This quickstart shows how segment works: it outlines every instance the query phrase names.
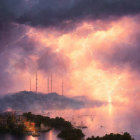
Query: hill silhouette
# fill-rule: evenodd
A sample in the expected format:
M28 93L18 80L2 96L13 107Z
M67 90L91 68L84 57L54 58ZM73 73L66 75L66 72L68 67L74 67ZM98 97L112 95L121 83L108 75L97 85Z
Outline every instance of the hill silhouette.
M32 112L36 110L37 111L55 109L69 109L67 108L76 109L83 108L89 105L86 99L86 102L82 101L84 100L78 100L80 99L71 98L59 95L56 93L51 93L47 94L32 92L24 91L23 91L16 93L7 95L1 98L0 99L0 111L4 111L9 109L16 110L20 110L23 112L32 111ZM95 101L97 102L93 102L93 104L89 104L92 105L101 105L102 103Z

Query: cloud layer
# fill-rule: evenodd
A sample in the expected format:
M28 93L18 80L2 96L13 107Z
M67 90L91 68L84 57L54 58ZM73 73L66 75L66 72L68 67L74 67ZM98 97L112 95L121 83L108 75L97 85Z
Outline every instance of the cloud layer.
M139 14L140 10L140 4L139 0L108 0L101 0L103 1L97 0L76 0L78 1L70 0L69 1L63 0L58 1L56 0L10 0L4 1L6 0L1 0L0 3L0 22L15 22L23 24L27 24L33 26L44 26L46 27L51 26L64 28L66 26L72 26L71 24L80 20L89 20L102 19L106 19L112 16L113 17L119 17L128 15L132 15Z
M39 70L41 82L47 84L44 79L52 72L56 77L56 83L54 83L54 88L60 86L60 82L57 78L64 76L66 80L66 89L69 95L86 94L85 91L91 96L100 98L100 92L103 99L103 95L102 91L105 90L105 95L108 95L107 90L109 90L108 85L114 86L113 78L118 79L115 72L120 72L124 67L126 71L129 69L139 72L139 60L140 62L139 53L139 24L140 2L137 0L93 0L76 0L78 1L70 0L69 1L63 0L17 0L1 0L0 3L0 55L1 71L0 73L1 81L7 81L0 84L1 92L9 92L13 90L18 90L27 88L29 78L34 79L35 72ZM106 74L106 72L111 69L114 74L110 75ZM46 92L46 88L41 87L42 91ZM22 85L15 86L20 83ZM102 65L102 68L97 66Z

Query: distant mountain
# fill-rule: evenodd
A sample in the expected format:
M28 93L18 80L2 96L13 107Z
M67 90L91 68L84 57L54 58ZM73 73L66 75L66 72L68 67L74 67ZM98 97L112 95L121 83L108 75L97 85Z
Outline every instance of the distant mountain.
M58 95L57 93L53 93L45 94L33 92L22 91L17 93L4 96L5 97L0 98L0 111L4 111L9 109L16 110L22 110L23 112L34 111L40 111L52 109L66 109L70 108L75 109L83 108L87 106L87 100L85 103L84 101L73 98L69 98L64 96Z

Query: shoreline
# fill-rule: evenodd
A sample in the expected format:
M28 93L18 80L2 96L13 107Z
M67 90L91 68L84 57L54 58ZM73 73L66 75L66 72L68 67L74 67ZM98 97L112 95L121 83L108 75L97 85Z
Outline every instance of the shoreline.
M62 139L65 140L103 140L107 137L108 138L112 137L116 138L117 137L121 138L126 137L126 139L124 140L134 140L129 133L117 134L112 134L114 133L108 134L104 135L106 136L100 137L99 136L95 137L93 136L90 138L85 139L85 135L82 131L82 126L81 128L77 128L72 125L71 122L67 121L60 117L52 118L45 116L39 115L35 115L30 112L26 113L21 114L23 115L17 115L10 113L12 114L3 115L3 118L1 114L0 117L0 133L3 134L15 134L19 136L33 135L31 136L36 137L40 136L40 133L46 133L53 129L58 130L59 132L57 136L57 137ZM86 128L85 126L84 128Z

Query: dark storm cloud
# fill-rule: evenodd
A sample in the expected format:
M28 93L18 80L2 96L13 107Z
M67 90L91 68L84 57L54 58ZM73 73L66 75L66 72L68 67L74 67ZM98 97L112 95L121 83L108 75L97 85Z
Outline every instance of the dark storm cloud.
M132 45L122 48L120 48L114 51L112 55L110 57L110 62L114 65L116 65L123 68L123 67L127 66L135 70L135 69L139 71L140 71L140 54L139 56L140 48L139 43L138 46Z
M131 37L127 43L116 44L112 44L111 54L110 52L109 54L106 52L101 52L98 54L97 54L95 58L102 63L101 65L105 68L117 68L123 70L127 69L133 72L140 72L140 34L136 34L132 36Z
M6 90L8 93L9 89L10 88L13 86L12 81L12 79L8 71L7 71L9 64L9 57L10 59L9 54L8 52L6 53L4 53L0 55L0 88L1 94L5 92Z
M9 57L12 57L13 55L17 55L19 54L21 58L22 58L22 57L26 59L32 54L34 54L35 50L35 46L36 46L34 42L33 41L29 39L28 34L27 36L28 30L24 25L22 26L23 25L13 24L9 24L9 26L5 27L4 26L4 30L1 30L0 35L0 44L1 42L0 51L0 55L4 53L10 52L9 53ZM3 61L5 60L0 60Z
M138 14L140 13L140 1L138 0L86 0L68 0L70 1L64 0L13 0L1 0L0 3L0 22L17 22L23 24L28 24L32 26L54 26L63 28L67 25L72 27L71 23L77 22L77 21L85 19L105 19L111 16L120 17L120 16Z
M14 86L13 70L15 75L17 71L21 71L29 69L29 62L31 67L33 63L31 59L30 60L30 55L34 54L35 50L35 43L32 43L34 42L30 40L26 34L28 31L25 27L24 25L12 24L8 24L8 23L2 26L1 25L0 36L0 94L2 94L6 92L9 92L15 85Z
M62 54L58 52L54 52L50 49L52 48L47 48L43 50L39 57L38 62L37 60L38 66L39 69L44 71L46 73L51 74L49 73L54 73L60 75L61 75L65 74L68 68L69 60L69 59Z

